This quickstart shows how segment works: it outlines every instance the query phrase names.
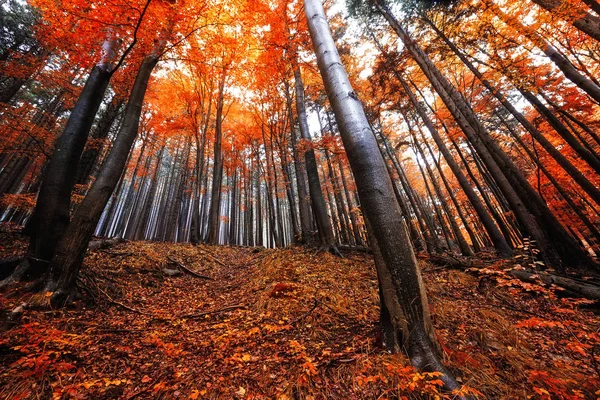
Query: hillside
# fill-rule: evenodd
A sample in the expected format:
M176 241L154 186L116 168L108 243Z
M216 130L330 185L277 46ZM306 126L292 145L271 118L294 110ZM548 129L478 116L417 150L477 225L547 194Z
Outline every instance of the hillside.
M141 398L242 399L364 399L423 398L440 396L437 378L413 372L404 355L390 355L383 350L378 338L378 301L376 277L371 257L364 253L347 254L342 258L297 247L273 250L220 246L198 246L145 242L128 242L87 254L81 285L95 302L77 302L70 309L28 309L17 326L0 334L0 398L15 399L53 398L126 399ZM445 361L465 385L482 398L592 398L599 385L600 319L590 301L561 298L554 292L535 284L526 284L492 273L475 275L421 263L437 333L443 346ZM25 243L11 234L2 234L3 258L23 250ZM1 299L2 310L10 310L25 300L6 293Z

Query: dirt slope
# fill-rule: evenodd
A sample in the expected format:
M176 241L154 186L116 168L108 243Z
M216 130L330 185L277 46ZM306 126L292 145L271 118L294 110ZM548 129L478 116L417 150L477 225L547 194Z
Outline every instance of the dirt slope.
M145 399L150 398L338 399L433 398L439 394L437 377L418 374L408 367L404 355L388 355L377 342L378 299L374 268L369 255L352 254L343 259L299 248L276 250L133 242L91 253L86 259L86 273L81 282L96 303L81 302L66 310L28 310L19 326L0 334L0 399L33 398ZM491 273L482 277L423 265L437 332L446 352L446 361L466 385L487 398L595 398L600 384L600 318L582 301L560 299L551 291ZM3 257L19 251L24 245L12 236L3 234ZM0 306L7 311L24 299L9 292L0 298ZM209 279L184 272L173 277L168 274L184 271L177 263Z

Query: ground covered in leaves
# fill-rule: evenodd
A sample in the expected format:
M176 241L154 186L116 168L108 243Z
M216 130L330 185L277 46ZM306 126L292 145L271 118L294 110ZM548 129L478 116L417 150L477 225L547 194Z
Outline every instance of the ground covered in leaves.
M81 302L66 310L27 310L19 325L0 334L0 399L142 399L147 398L174 399L340 399L453 398L440 392L438 377L414 372L403 355L388 355L377 340L378 302L376 278L372 260L367 254L348 254L344 259L300 248L277 250L139 242L129 242L88 254L81 283L95 303ZM563 299L550 289L522 283L495 271L476 275L422 264L438 336L444 347L445 362L476 397L496 399L597 398L600 385L600 319L594 306L582 300ZM13 234L1 234L2 258L22 251L25 243ZM2 310L14 309L24 299L9 292L0 296Z

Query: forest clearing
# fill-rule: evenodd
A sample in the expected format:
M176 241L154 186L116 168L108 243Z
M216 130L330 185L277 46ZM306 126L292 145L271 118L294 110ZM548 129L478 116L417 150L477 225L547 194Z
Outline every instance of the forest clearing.
M600 2L593 0L161 0L0 0L0 399L317 399L600 399Z
M90 253L85 262L90 272L83 279L97 303L91 307L82 302L69 310L27 312L21 326L0 336L0 348L5 361L0 370L0 398L85 398L102 399L125 398L221 398L267 399L435 398L444 394L437 376L417 373L402 355L389 355L378 337L378 308L377 279L371 256L361 253L348 254L344 259L299 248L258 250L251 248L141 242L128 242ZM536 284L526 284L502 274L473 274L421 263L437 334L444 350L444 360L462 382L481 398L524 398L531 396L562 398L592 398L600 383L600 379L591 349L600 347L600 318L590 302L558 297L556 292ZM171 259L208 278L201 278L182 271L176 276L170 276L165 269L178 269ZM2 306L9 309L23 299L3 297ZM507 264L489 267L499 273Z

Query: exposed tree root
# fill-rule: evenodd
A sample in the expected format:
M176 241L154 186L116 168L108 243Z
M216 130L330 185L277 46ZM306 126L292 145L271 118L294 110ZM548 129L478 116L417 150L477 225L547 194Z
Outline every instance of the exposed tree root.
M248 306L242 304L240 305L234 305L215 310L198 313L181 315L179 318L190 319L198 318L207 315L225 312L234 310L239 309L246 309L247 307Z
M0 282L0 291L5 290L9 288L15 284L21 282L31 268L31 264L27 258L21 258L16 266L12 272L5 278Z
M11 329L18 324L22 315L28 307L28 303L24 302L18 306L8 313L7 314L0 325L0 331L7 331Z

